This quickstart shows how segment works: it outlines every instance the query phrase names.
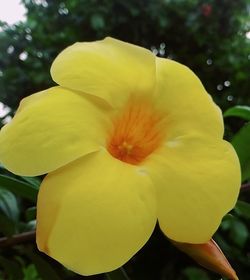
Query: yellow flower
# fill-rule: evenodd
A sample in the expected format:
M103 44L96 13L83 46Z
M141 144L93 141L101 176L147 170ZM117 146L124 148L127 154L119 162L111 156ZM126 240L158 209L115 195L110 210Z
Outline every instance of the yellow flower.
M161 229L167 237L175 241L199 244L207 242L217 229L222 217L235 205L240 185L240 170L237 156L230 144L222 140L224 130L222 116L220 111L193 72L186 67L171 60L156 57L148 50L110 38L104 40L88 43L77 43L67 48L55 59L51 69L52 78L60 85L32 95L23 100L13 120L2 129L0 135L0 159L7 169L18 175L34 176L49 173L42 182L38 200L37 231L37 242L39 249L80 274L87 275L110 271L124 264L142 247L149 238L158 219Z

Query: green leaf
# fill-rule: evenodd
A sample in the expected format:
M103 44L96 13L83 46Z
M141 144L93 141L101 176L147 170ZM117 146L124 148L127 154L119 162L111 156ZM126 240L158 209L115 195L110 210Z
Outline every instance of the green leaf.
M36 203L38 191L39 189L37 186L33 185L27 183L16 179L9 176L4 175L0 175L0 187L8 190L19 196L29 200L35 203Z
M22 229L26 232L27 231L31 231L36 229L36 220L32 220L27 223L23 224L23 225Z
M9 219L15 222L17 222L19 219L19 213L20 215L19 209L16 198L12 193L4 189L0 188L0 212L1 212L6 215Z
M20 212L19 209L16 198L12 193L4 189L0 188L0 228L1 232L5 235L10 236L16 232L16 229L18 225Z
M27 221L35 220L36 218L36 213L37 209L35 206L33 207L28 208L25 212L25 216Z
M120 268L115 270L108 273L106 273L106 276L108 280L130 280L127 274L123 268L122 267Z
M0 265L4 270L8 277L7 279L12 280L14 280L23 279L23 275L22 268L20 264L14 261L8 259L1 256L0 257Z
M238 219L233 219L231 222L231 227L229 236L232 241L233 242L241 248L245 245L249 235L248 229L246 225Z
M105 22L103 17L101 16L103 15L97 14L93 14L91 17L91 25L93 28L93 29L97 30L101 29L105 27Z
M38 188L40 187L41 181L38 177L32 177L22 176L21 178L27 182L28 183Z
M34 264L37 270L40 277L44 280L52 279L55 280L60 280L60 278L57 273L54 269L52 265L47 262L44 258L40 256L38 252L34 252L31 246L26 246L25 251L25 252L28 257Z
M238 155L240 161L242 174L242 181L246 181L245 180L250 178L250 122L243 126L240 130L233 138L231 142L235 149Z
M250 204L246 202L242 201L238 201L235 206L234 211L239 215L245 218L250 219Z
M35 264L30 264L30 265L24 268L23 270L24 276L23 280L42 280L40 279L42 278L38 277L38 274L35 266L33 265Z
M236 219L235 218L232 214L226 214L223 218L221 224L220 223L220 228L223 230L229 230L231 226L232 220L232 219Z
M5 215L0 213L0 232L4 234L6 236L11 236L16 232L16 228L15 223L11 220Z
M230 108L226 111L224 113L224 117L239 117L246 120L250 121L250 107L248 106L237 106Z
M193 267L190 267L186 268L183 272L183 273L187 278L189 280L208 280L210 279L205 271L201 269Z

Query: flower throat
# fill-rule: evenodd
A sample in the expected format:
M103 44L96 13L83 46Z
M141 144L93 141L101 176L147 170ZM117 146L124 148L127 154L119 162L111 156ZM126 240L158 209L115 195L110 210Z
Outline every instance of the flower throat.
M115 117L113 121L113 128L107 143L107 148L111 155L120 160L128 163L136 165L140 163L157 148L159 147L162 142L165 135L163 131L165 131L164 127L164 117L154 108L150 102L139 99L136 100L130 100L122 112Z

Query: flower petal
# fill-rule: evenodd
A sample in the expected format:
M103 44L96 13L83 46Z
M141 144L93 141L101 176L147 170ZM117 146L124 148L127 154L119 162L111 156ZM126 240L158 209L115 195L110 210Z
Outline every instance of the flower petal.
M143 246L150 236L156 223L156 208L154 188L149 177L140 171L138 167L124 163L114 158L104 150L86 156L68 165L49 174L42 183L38 199L37 234L37 243L40 250L45 252L75 272L85 275L95 274L113 270L124 264Z
M103 98L113 106L120 106L132 94L152 94L155 83L155 56L149 50L111 38L107 38L103 40L94 42L77 43L67 48L59 54L53 63L51 69L51 74L54 81L62 86L66 87Z
M104 130L107 121L105 115L106 110L94 104L82 95L72 91L58 87L56 87L31 95L23 100L15 116L11 122L2 128L0 135L0 160L7 169L16 174L30 176L40 175L56 169L79 157L91 152L98 150L105 142L105 137Z
M211 139L186 136L168 146L166 145L157 152L144 164L151 176L158 190L158 217L160 226L163 232L171 239L180 242L192 243L194 244L207 242L216 231L224 215L233 208L236 202L240 186L240 168L237 156L231 145L225 141L221 140L216 141Z
M223 120L222 115L220 110L212 100L211 96L206 91L198 78L190 69L183 65L169 59L157 58L156 61L157 77L156 92L156 100L158 100L159 106L165 110L169 127L167 132L169 140L182 135L191 134L198 131L204 134L212 135L217 138L222 138L224 130Z

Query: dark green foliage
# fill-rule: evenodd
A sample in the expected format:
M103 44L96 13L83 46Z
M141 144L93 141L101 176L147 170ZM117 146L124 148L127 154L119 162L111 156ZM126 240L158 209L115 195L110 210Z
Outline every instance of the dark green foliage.
M236 151L239 156L241 165L242 175L242 180L245 181L245 180L250 178L250 122L243 126L237 134L233 137L232 142L233 145Z
M61 50L77 41L91 41L110 36L149 48L160 56L172 58L185 64L195 71L220 107L224 110L234 105L246 105L242 107L234 107L225 112L226 130L226 138L232 142L240 158L244 183L248 184L250 176L250 126L246 122L250 120L250 98L249 89L250 81L249 77L250 45L245 35L249 28L247 21L249 0L136 0L46 0L22 0L27 9L27 21L10 27L0 22L3 30L0 34L0 101L12 108L10 115L14 113L21 99L30 94L47 88L53 85L49 72L52 61ZM157 227L155 232L141 251L123 267L131 280L206 280L219 279L218 275L205 271L171 245ZM0 238L34 230L36 211L35 204L41 178L13 177L0 167ZM0 279L26 280L61 279L86 279L68 271L51 259L38 252L33 237L29 240L6 246L2 239L0 239ZM237 271L241 280L248 280L250 268L250 209L249 188L245 187L240 194L240 199L231 214L225 217L215 238ZM93 280L107 279L111 280L126 279L123 271L117 271L111 274L88 277Z
M219 1L211 0L207 1L195 0L184 1L164 0L155 1L149 0L128 1L114 0L84 0L80 1L74 0L61 1L55 0L39 1L44 4L37 5L31 0L23 0L27 8L27 22L9 28L3 24L4 32L0 33L0 101L13 108L17 107L20 100L27 95L46 88L53 84L49 74L50 65L54 58L63 48L77 41L81 41L101 39L108 35L153 49L163 56L168 56L189 66L196 72L219 105L226 108L231 104L245 104L250 103L249 94L249 46L245 34L247 30L247 0L229 1Z
M250 107L248 106L237 106L230 108L225 112L224 113L224 117L239 117L245 120L250 121Z
M33 184L29 184L20 180L18 180L12 177L4 175L0 175L0 187L13 192L14 193L19 196L29 200L33 202L37 202L36 201L38 190L38 186Z

